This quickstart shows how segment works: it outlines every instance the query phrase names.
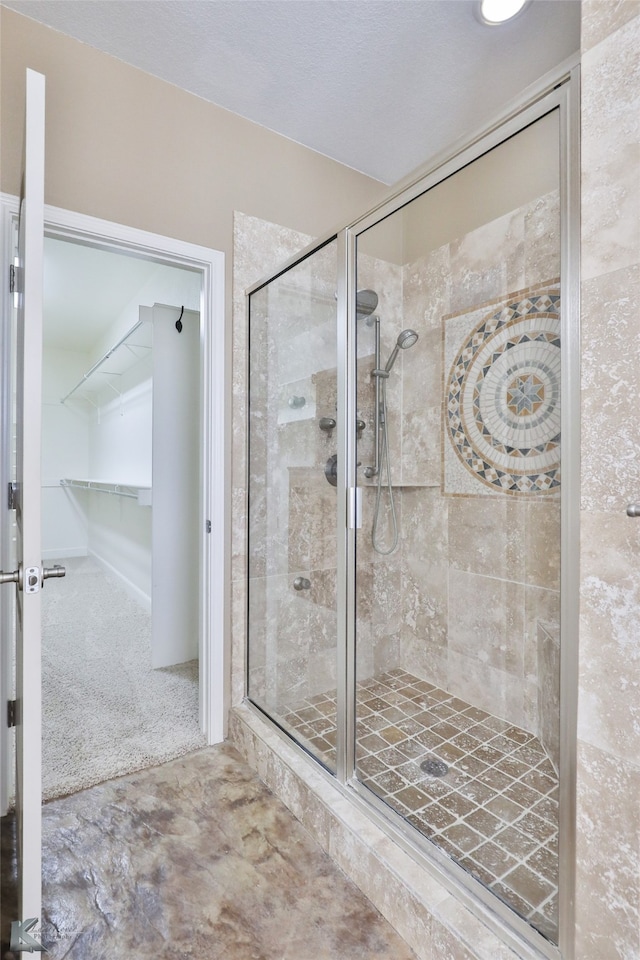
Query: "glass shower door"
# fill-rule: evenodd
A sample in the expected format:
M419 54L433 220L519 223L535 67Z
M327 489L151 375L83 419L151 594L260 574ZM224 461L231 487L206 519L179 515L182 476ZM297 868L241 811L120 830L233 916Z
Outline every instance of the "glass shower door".
M336 581L337 416L336 303L337 251L334 239L249 296L249 427L248 564L248 698L333 772L336 766L336 650L337 636Z
M553 942L557 942L559 721L560 459L560 302L559 123L556 109L365 230L357 237L356 284L377 306L368 314L361 308L356 319L358 416L365 422L357 449L364 521L356 540L356 774L362 785Z

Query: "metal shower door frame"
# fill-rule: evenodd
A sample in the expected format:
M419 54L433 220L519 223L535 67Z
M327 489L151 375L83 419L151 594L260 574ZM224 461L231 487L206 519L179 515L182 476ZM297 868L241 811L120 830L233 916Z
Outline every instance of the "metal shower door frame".
M356 796L381 825L392 825L394 838L476 911L478 900L496 917L495 929L516 949L522 950L524 940L538 956L566 960L574 959L575 821L579 579L576 559L579 540L580 458L579 301L579 66L574 66L555 85L520 105L473 143L412 181L338 234L338 316L337 320L338 392L338 499L337 522L338 562L337 592L338 628L338 732L337 777L349 793ZM360 782L355 775L356 704L355 691L356 638L356 529L360 515L356 467L357 368L356 337L356 257L358 236L534 122L555 110L559 110L559 137L562 354L561 389L562 482L561 493L561 602L560 737L561 741L559 839L559 947L552 944L427 840Z

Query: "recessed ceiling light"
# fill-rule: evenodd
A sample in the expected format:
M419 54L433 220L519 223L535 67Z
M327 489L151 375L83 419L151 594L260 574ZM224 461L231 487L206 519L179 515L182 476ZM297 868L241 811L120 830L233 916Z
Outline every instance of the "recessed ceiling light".
M478 16L481 22L487 25L498 25L512 19L522 12L527 5L529 4L530 0L480 0L477 6Z

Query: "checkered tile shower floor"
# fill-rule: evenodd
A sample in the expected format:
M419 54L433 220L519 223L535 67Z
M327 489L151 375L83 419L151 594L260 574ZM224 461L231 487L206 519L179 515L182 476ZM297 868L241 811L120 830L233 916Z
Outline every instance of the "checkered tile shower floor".
M477 708L433 684L398 669L357 683L357 770L363 783L551 940L557 940L558 812L558 785L556 772L541 742L530 733ZM336 729L336 691L304 700L282 718L287 728L329 766L335 767ZM440 760L449 768L444 776L432 776L420 766L427 760Z

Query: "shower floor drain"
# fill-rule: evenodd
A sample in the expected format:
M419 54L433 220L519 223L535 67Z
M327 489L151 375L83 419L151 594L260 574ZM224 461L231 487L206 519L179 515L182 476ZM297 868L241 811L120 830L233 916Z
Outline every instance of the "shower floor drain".
M428 775L434 777L443 777L448 773L449 769L448 765L439 759L433 758L429 758L420 763L420 769Z

